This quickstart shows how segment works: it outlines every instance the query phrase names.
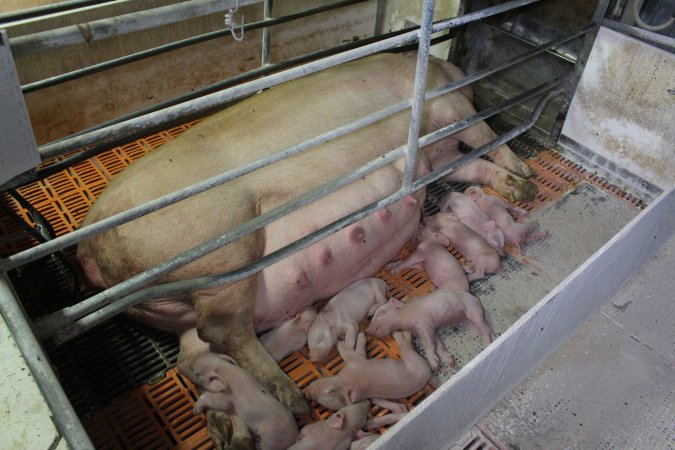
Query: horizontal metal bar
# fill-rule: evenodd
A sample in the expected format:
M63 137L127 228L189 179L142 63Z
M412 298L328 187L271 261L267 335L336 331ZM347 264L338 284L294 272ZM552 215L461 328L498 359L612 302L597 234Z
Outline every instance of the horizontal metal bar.
M21 352L47 404L52 412L51 416L59 432L66 440L70 449L93 449L94 447L67 396L59 383L46 355L35 336L13 291L7 278L3 274L0 278L0 310L17 346Z
M77 243L93 235L120 225L197 194L252 171L334 139L373 123L410 106L411 100L407 99L373 113L365 117L281 151L274 155L261 159L195 184L175 193L168 194L157 199L122 212L37 246L0 260L0 267L6 271ZM548 46L558 45L563 42L574 39L593 29L590 27L569 37L550 42L541 46L536 50L509 59L494 67L484 69L447 85L428 91L424 99L429 100L461 88L506 68L516 65L545 51Z
M208 289L245 278L259 272L265 268L360 220L376 211L397 201L434 181L439 179L466 163L487 153L528 130L536 121L547 102L563 90L558 90L541 99L528 121L508 133L477 149L439 170L420 179L407 189L403 188L395 193L369 205L314 232L266 256L247 266L227 273L208 276L150 287L120 299L93 313L55 331L52 337L57 344L64 342L136 304L156 298L165 298L188 293L196 289ZM403 146L391 152L403 153Z
M492 150L522 134L533 126L550 100L564 93L564 89L556 89L545 96L538 102L530 117L527 121L515 128L503 134L494 140L478 149L474 150L441 168L417 180L414 185L416 190L440 179L460 167L473 160L486 154ZM553 84L560 84L558 82Z
M180 40L100 63L31 83L26 84L22 86L22 92L25 94L97 73L126 64L188 46L229 35L231 30L227 28ZM355 4L362 3L370 0L344 0L333 4L325 5L277 18L247 23L243 26L245 31L269 27L289 22L312 15Z
M78 319L95 310L119 312L131 306L121 303L119 292L129 292L141 286L166 273L166 271L158 272L155 267L92 297L76 305L64 309L39 320L35 325L36 332L41 337L51 336L68 323ZM221 246L244 234L246 229L250 232L261 227L263 222L269 222L291 211L289 207L296 209L359 178L365 174L394 161L405 153L405 144L383 156L379 157L352 173L339 178L325 186L320 187L259 217L240 226L228 233L213 240ZM451 125L421 138L420 145L426 145L462 130L495 114L541 93L558 85L560 81L555 81L522 94L498 107L492 109L490 114L486 111ZM166 265L174 265L177 261L182 265L187 264L186 255L194 259L196 253L191 250L167 262ZM108 317L95 313L90 318L78 323L87 324L87 328L103 320ZM286 213L275 214L273 219L267 221L263 216L270 215L278 210L286 210ZM145 276L149 273L154 277L149 280ZM86 328L77 328L79 333Z
M10 39L10 44L14 57L17 58L42 51L72 45L99 40L134 32L207 15L222 12L228 9L233 9L237 3L241 7L261 2L263 0L188 0L180 3L103 19L17 37Z
M675 38L626 24L608 19L603 19L602 25L609 28L627 35L635 37L648 42L662 45L671 48L675 48Z
M66 14L74 14L82 11L101 7L105 7L113 4L129 2L135 0L70 0L36 7L23 9L0 14L0 25L5 29L19 25L24 25L28 23L32 23L59 15Z
M69 321L95 310L128 293L213 251L231 242L259 229L272 222L340 188L397 159L403 152L403 148L398 148L354 171L306 193L247 222L238 226L222 235L212 239L167 261L161 263L73 306L66 308L36 322L35 327L36 333L43 338Z
M529 40L510 31L504 29L497 26L491 26L490 28L495 31L505 35L513 39L531 46L536 46L537 44ZM568 53L556 48L548 48L547 52L565 61L575 64L577 59L574 55Z
M71 151L99 142L113 139L145 129L158 126L168 121L217 106L270 87L330 67L391 48L397 45L416 41L417 31L411 31L406 33L351 50L274 74L262 79L255 80L181 104L177 105L130 120L112 125L106 128L41 146L39 150L43 160L52 158ZM503 4L444 21L433 26L433 33L457 27L514 9L521 6L538 2L543 0L513 0Z
M356 48L391 37L400 35L411 30L407 29L403 31L392 32L382 36L378 36L352 41L342 45L302 55L254 69L165 101L152 106L83 130L76 132L69 136L58 139L42 146L48 145L52 147L51 151L55 154L65 153L75 149L59 149L60 145L69 143L71 139L124 122L131 120L150 113L218 91L228 88L252 79L256 79L286 68L291 67ZM98 148L110 148L133 134L127 133L115 139L107 139L104 144L98 144ZM439 42L447 39L448 34L432 40ZM202 111L212 111L224 105L216 105L216 108L206 109ZM195 117L199 114L187 114L181 117ZM140 135L147 131L142 129L136 134ZM86 148L83 152L89 152L90 148ZM162 125L171 121L166 120ZM49 166L42 170L49 170Z

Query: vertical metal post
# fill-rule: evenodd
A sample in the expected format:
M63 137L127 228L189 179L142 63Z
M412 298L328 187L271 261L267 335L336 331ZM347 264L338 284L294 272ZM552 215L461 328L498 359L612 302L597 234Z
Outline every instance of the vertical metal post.
M52 417L60 433L66 440L71 449L85 450L94 448L72 405L67 397L54 372L45 353L31 328L5 275L1 275L0 280L0 310L15 341L52 413Z
M566 86L567 93L562 106L558 114L558 118L551 129L550 142L554 143L559 140L563 125L577 87L596 38L599 27L602 23L610 4L610 0L598 0L596 8L592 18L592 25L596 26L595 30L586 34L574 68L574 72Z
M261 66L264 67L269 64L270 54L270 27L264 27L262 34L262 51ZM264 0L263 13L263 20L267 20L271 18L271 13L273 6L273 0Z
M384 23L387 0L377 0L376 15L374 32L374 36L378 36L384 33Z
M423 5L421 29L418 31L419 40L415 80L412 102L410 123L408 139L406 150L406 162L403 182L403 186L406 190L411 187L416 171L416 160L421 122L422 112L424 104L425 90L430 44L432 26L435 0L425 0Z

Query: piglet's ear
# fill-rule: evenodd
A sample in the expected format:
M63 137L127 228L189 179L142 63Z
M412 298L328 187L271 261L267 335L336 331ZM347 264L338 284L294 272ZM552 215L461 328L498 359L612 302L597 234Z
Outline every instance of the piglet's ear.
M234 359L228 355L224 354L216 354L219 358L226 362L236 366L238 366L238 365Z
M491 220L489 221L485 221L482 226L485 231L490 231L494 230L496 225L495 221Z
M348 387L345 395L347 404L353 404L359 401L360 400L358 397L356 389L352 387Z
M481 198L483 192L481 188L476 186L471 186L464 191L464 194L470 197L474 201L480 198Z
M339 411L329 417L327 420L329 427L334 429L338 429L338 430L343 428L345 420L344 413Z
M450 241L448 237L442 233L438 232L434 232L433 235L434 240L439 243L445 246L446 246L450 245Z
M405 306L405 304L399 300L393 297L392 296L389 300L389 304L390 302L395 308L400 309L404 308Z
M221 375L217 369L214 369L207 374L208 378L207 386L203 386L209 391L214 392L220 392L224 391L228 389L228 385L226 379Z

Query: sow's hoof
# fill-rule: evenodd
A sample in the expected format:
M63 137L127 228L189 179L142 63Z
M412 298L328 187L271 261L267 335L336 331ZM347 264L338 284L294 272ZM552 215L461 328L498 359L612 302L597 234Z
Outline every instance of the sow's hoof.
M531 182L510 174L504 177L504 182L494 187L498 192L506 197L511 201L519 201L528 202L533 200L538 191L537 186Z
M288 377L284 376L284 379L272 381L268 386L270 388L272 395L276 398L294 415L302 415L311 414L311 410L297 385L291 381Z
M512 162L512 166L507 169L516 175L526 179L530 178L534 175L534 171L522 160L519 158Z
M207 413L207 421L210 434L216 449L221 450L255 450L255 445L254 440L247 428L238 416L215 410L209 410Z

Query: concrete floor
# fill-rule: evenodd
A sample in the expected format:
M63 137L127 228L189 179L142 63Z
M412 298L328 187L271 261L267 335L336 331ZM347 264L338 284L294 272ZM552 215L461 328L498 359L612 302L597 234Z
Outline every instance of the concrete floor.
M487 428L506 448L517 449L674 449L675 443L675 235L662 247L651 261L592 317L537 370L481 420L480 426Z

